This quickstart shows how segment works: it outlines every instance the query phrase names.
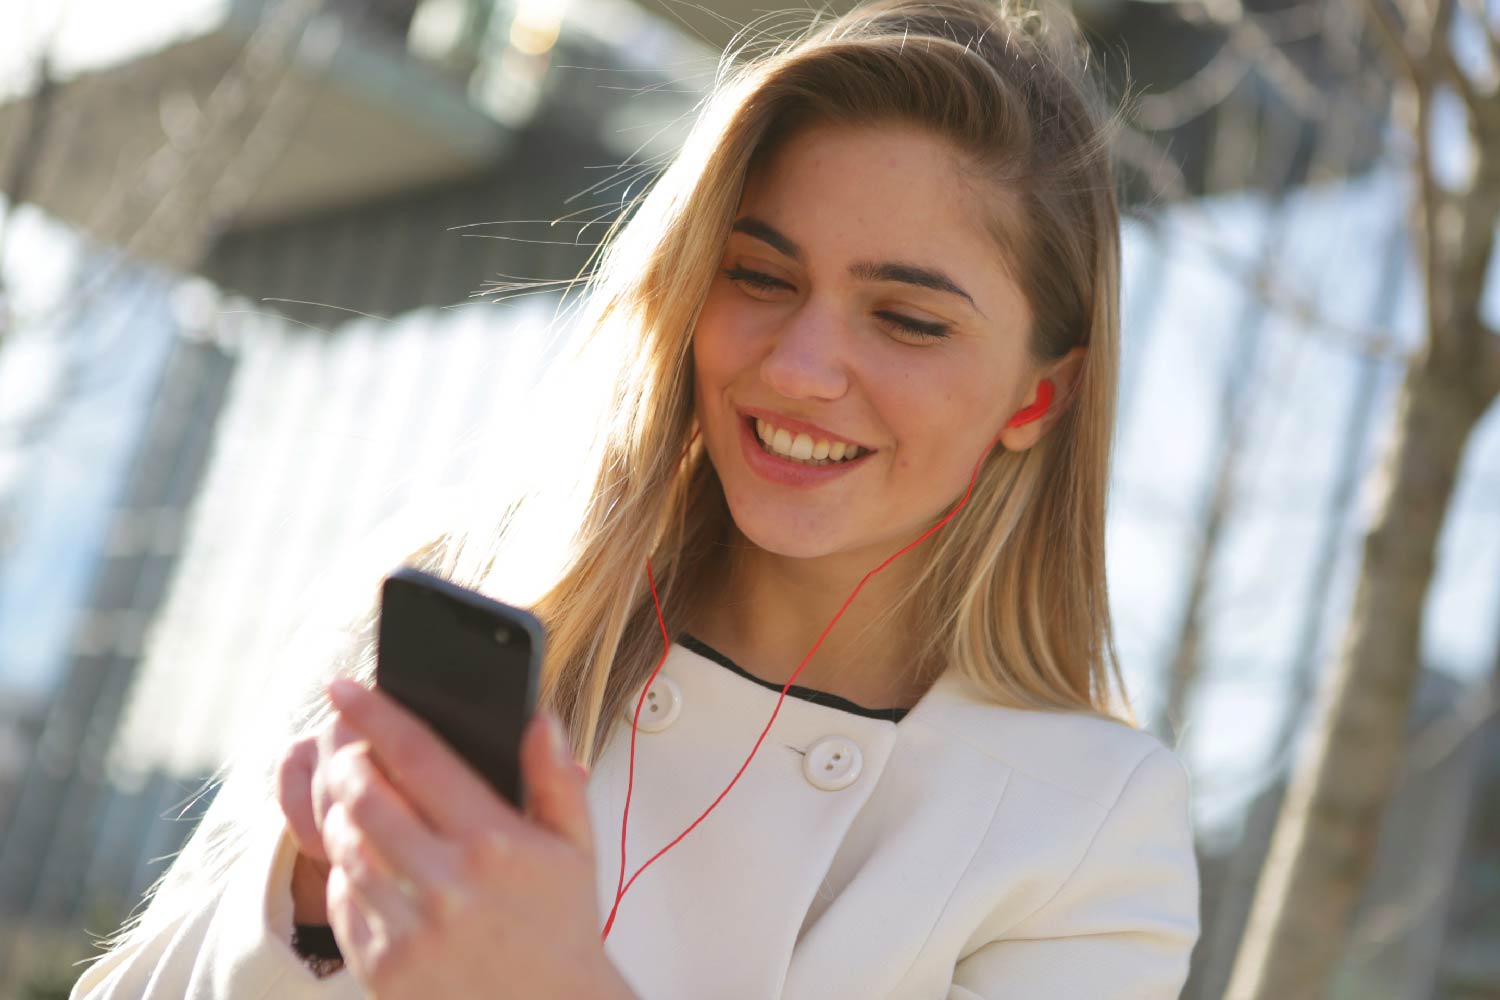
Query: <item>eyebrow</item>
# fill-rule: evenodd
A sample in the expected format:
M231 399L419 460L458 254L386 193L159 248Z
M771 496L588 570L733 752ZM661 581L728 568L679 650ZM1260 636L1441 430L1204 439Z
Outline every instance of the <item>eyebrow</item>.
M879 262L859 261L850 265L848 273L861 280L898 282L957 295L965 299L975 310L983 315L970 295L947 275L940 270L906 262L893 261ZM764 220L752 217L744 217L734 222L732 230L762 241L781 253L799 262L804 262L805 256L800 246Z

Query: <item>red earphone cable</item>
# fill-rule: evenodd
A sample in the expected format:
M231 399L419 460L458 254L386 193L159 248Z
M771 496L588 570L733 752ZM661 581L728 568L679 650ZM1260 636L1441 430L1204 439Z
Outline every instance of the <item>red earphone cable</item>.
M975 464L969 485L958 505L936 524L871 570L862 578L820 635L812 648L784 686L769 720L746 759L730 782L709 807L680 834L639 867L628 883L624 882L626 855L626 837L633 778L637 728L646 693L657 676L669 653L670 639L663 617L649 556L646 561L649 583L664 645L663 654L639 695L632 724L626 798L622 818L620 850L620 872L615 901L601 935L601 940L607 940L624 894L645 869L689 834L725 797L744 772L772 726L789 688L817 650L834 625L871 577L947 523L966 503L972 491L981 465L999 439L998 434ZM1006 426L1015 426L1017 419L1023 415L1029 420L1046 408L1051 400L1051 383L1044 380L1039 390L1040 399L1031 413L1021 412ZM698 436L696 431L684 452L684 458Z

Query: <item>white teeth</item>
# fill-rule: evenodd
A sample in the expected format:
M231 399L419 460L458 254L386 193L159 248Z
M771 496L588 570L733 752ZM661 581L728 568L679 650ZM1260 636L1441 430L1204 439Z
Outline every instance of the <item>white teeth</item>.
M775 427L763 419L755 418L755 434L764 444L767 450L789 459L812 465L828 465L840 460L847 461L859 456L862 449L855 445L825 440L813 440L809 434L801 433L794 435L788 430Z

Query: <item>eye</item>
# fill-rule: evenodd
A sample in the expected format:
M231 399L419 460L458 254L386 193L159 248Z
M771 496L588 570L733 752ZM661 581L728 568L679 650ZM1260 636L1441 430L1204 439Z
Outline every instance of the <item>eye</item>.
M790 284L777 278L758 272L738 267L723 268L720 272L732 281L764 290L781 288L786 289L793 288Z
M950 324L921 321L901 314L888 311L879 311L875 315L883 324L904 334L926 340L939 340L948 337L951 331ZM739 267L721 268L721 273L733 281L762 290L794 289L790 283L763 273Z
M906 334L929 340L938 340L947 338L952 330L949 324L936 322L932 323L917 320L900 314L887 311L879 311L875 315L884 323L901 331Z

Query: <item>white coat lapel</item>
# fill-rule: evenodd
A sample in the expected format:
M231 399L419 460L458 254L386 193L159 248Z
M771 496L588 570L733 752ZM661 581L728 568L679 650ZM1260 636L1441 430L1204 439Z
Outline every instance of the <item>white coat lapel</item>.
M759 751L724 800L685 838L639 875L621 902L605 951L640 995L650 997L772 998L778 996L805 913L848 829L887 766L898 726L787 696ZM776 705L779 694L674 643L655 687L656 719L672 716L668 724L638 734L624 879L689 826L723 791L745 760ZM589 793L599 862L601 922L608 917L620 871L620 829L630 748L630 727L621 724L613 732L591 775ZM859 776L837 790L816 786L805 752L830 736L847 741L859 756ZM939 890L913 886L909 897L925 912L940 904L922 895ZM903 795L920 795L919 776L902 777ZM912 770L920 770L923 751L930 735L916 740ZM834 943L850 932L837 925L827 935ZM971 838L958 836L960 849Z
M943 675L898 727L896 744L856 829L861 832L842 845L829 873L829 887L837 895L803 932L780 995L787 1000L825 1000L829 997L875 997L906 974L984 839L1006 788L1010 768L964 742L956 718L972 699L962 681L951 671Z

